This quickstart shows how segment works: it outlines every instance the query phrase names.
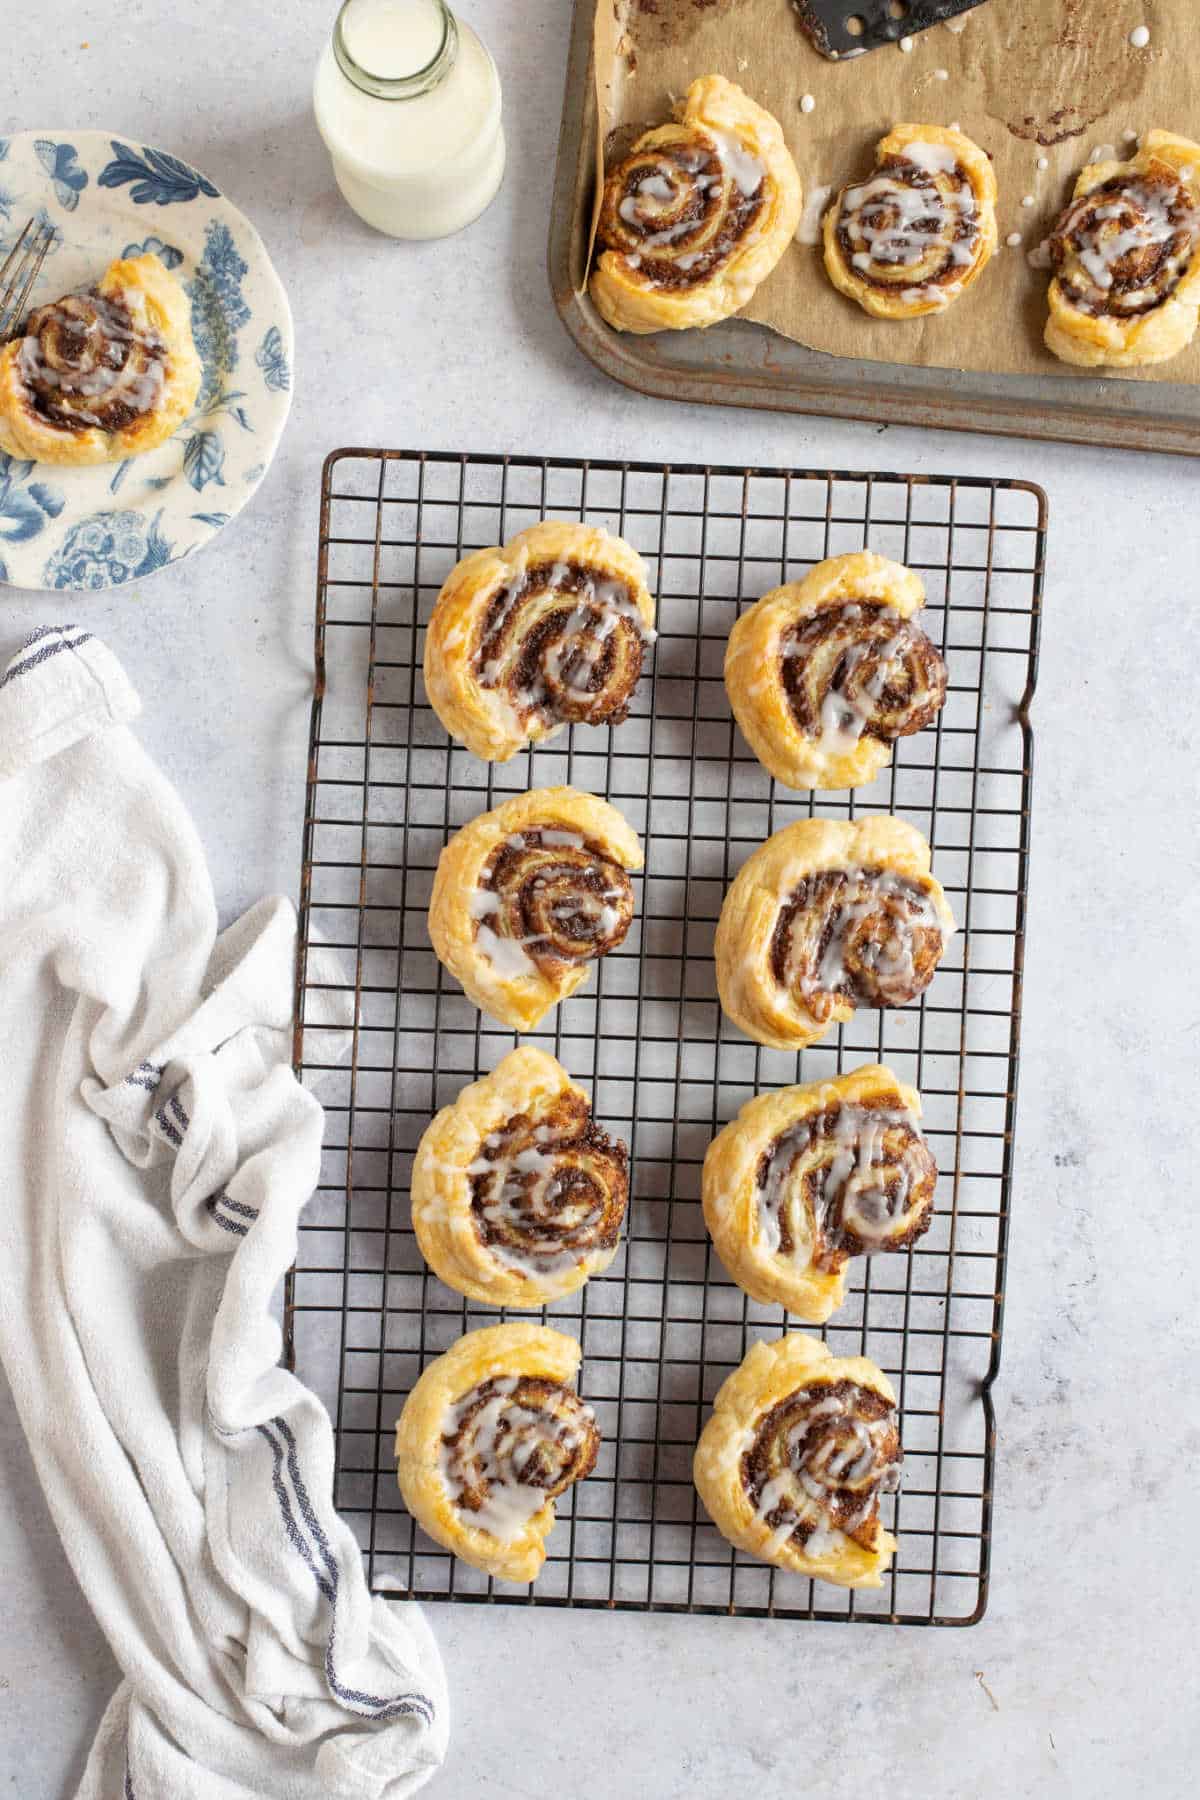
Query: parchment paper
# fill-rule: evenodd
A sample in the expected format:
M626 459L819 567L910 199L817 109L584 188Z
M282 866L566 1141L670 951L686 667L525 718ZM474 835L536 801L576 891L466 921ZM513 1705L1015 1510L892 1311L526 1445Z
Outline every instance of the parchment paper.
M998 219L1000 247L979 281L944 313L909 321L876 321L831 287L816 244L796 242L741 314L811 347L843 356L983 371L1077 376L1042 345L1048 273L1029 266L1026 253L1041 243L1070 194L1075 175L1099 148L1123 158L1137 147L1126 135L1158 126L1200 139L1200 0L996 0L915 36L909 54L889 47L838 63L821 58L805 35L789 0L598 0L594 27L600 152L614 161L641 130L668 117L671 103L700 74L719 73L737 82L778 117L801 174L808 213L800 231L817 235L813 189L838 189L870 172L875 142L896 122L958 123L994 160L1000 192ZM1120 374L1125 378L1200 382L1200 338L1170 363ZM1131 47L1128 36L1140 24L1151 30L1147 48ZM1023 241L1014 249L1004 241L1016 231ZM800 109L806 93L816 102L810 112Z

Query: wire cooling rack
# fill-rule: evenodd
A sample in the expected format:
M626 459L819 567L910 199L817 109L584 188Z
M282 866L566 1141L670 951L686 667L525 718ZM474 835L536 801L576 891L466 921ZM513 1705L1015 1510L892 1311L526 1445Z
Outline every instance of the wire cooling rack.
M986 1607L994 1447L991 1389L999 1364L1017 1070L1032 756L1028 709L1035 682L1047 503L1035 486L997 480L341 450L326 461L322 491L313 709L304 837L295 1062L301 1075L321 1074L328 1122L320 1188L306 1212L286 1300L287 1354L337 1417L337 1504L358 1531L374 1592L440 1599L942 1624L974 1622ZM425 922L435 864L448 834L510 793L565 782L610 798L637 829L647 854L630 935L534 1035L593 1093L595 1118L632 1147L632 1192L623 1246L609 1271L542 1316L583 1343L580 1390L595 1409L604 1440L596 1471L562 1498L545 1568L533 1588L494 1582L445 1552L414 1526L397 1492L392 1451L395 1419L421 1368L466 1330L503 1317L446 1289L424 1264L411 1229L408 1195L413 1152L432 1114L515 1046L515 1036L480 1015L434 959ZM854 1261L850 1297L821 1333L837 1354L867 1353L890 1374L900 1399L905 1480L883 1509L901 1548L880 1592L847 1592L759 1564L730 1548L708 1520L690 1482L691 1453L717 1388L755 1339L787 1328L783 1309L753 1303L727 1278L706 1237L698 1195L708 1141L752 1093L880 1060L919 1089L940 1174L934 1225L910 1252ZM646 557L660 631L629 719L616 728L578 727L503 766L487 765L450 742L426 701L421 674L424 629L441 582L464 552L506 538L545 515L585 520L618 531ZM714 984L713 937L721 900L736 869L768 834L800 816L850 817L891 810L921 828L961 928L925 996L906 1009L864 1012L800 1056L758 1048L722 1018ZM733 726L722 682L723 647L737 610L822 557L867 545L920 571L929 596L922 622L949 662L949 696L934 726L897 744L892 767L855 794L798 796L771 782ZM310 945L322 938L339 949L357 1020L348 1059L324 1062L331 985L310 978Z

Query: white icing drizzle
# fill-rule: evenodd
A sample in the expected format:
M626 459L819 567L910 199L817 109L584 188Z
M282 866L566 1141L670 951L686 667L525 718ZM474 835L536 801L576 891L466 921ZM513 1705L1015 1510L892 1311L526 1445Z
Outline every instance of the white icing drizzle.
M580 694L589 692L591 677L604 655L604 647L622 619L629 620L645 646L654 643L657 633L645 625L640 611L622 581L583 570L585 579L579 592L570 593L571 609L548 652L545 669L548 679ZM479 665L479 682L488 689L500 686L511 663L520 658L524 645L522 635L508 643L503 632L514 610L529 600L534 620L550 611L561 611L569 585L578 572L570 563L559 560L551 566L545 588L530 597L523 569L511 576L502 608L486 621L486 639L499 643L498 651ZM522 687L513 695L515 706L534 707L543 701L543 694ZM564 665L569 665L569 676L564 680Z
M800 103L800 108L803 113L810 114L815 110L816 101L814 96L811 93L807 93L802 96Z
M475 941L478 948L488 959L498 976L505 980L537 974L537 966L524 947L527 942L534 942L533 938L519 939L497 934L487 924L481 923L477 926Z
M905 621L894 608L872 608L873 615L895 625L894 634L881 645L869 640L848 643L839 658L837 687L829 687L823 695L820 712L821 729L816 741L823 752L833 755L853 753L872 717L872 704L879 701L892 675L894 662L902 657L907 641ZM850 685L851 677L867 656L878 657L878 666L856 692ZM848 630L852 630L862 618L863 608L851 602L841 609ZM782 646L781 655L786 660L803 653L804 645L793 638Z
M751 198L758 192L766 176L766 166L737 136L705 124L704 130L713 138L726 173L744 197Z
M802 1267L811 1260L814 1234L819 1236L835 1207L840 1211L839 1224L861 1241L863 1254L872 1254L886 1246L889 1226L908 1211L911 1187L903 1161L888 1164L886 1139L890 1129L906 1129L921 1138L917 1114L905 1107L864 1107L839 1100L832 1132L815 1142L807 1154L789 1130L773 1148L764 1181L757 1189L757 1224L763 1247L772 1256L780 1255L782 1242L781 1215L789 1209L790 1259ZM803 1174L822 1165L821 1149L833 1146L820 1190L819 1214L810 1220L807 1209L798 1203ZM890 1198L880 1177L888 1172L899 1177L897 1193Z
M1130 32L1128 40L1131 46L1137 49L1142 49L1148 46L1151 36L1149 28L1144 25L1139 25Z
M829 185L819 185L810 189L806 197L800 222L795 236L799 243L817 245L821 239L822 216L834 189Z
M896 171L883 169L861 184L845 190L841 212L850 234L866 247L851 253L850 262L856 270L917 268L929 255L939 255L963 275L942 281L913 282L899 291L907 304L946 304L958 291L976 256L978 236L978 209L974 193L966 179L956 184L950 196L931 183L906 183ZM949 145L919 142L906 146L901 159L928 176L951 175L957 167L957 152ZM969 227L964 237L957 236L958 226L965 221Z
M511 1400L519 1385L518 1377L500 1377L493 1380L494 1391L471 1417L469 1427L475 1462L488 1489L485 1501L478 1509L460 1508L462 1521L485 1531L503 1543L518 1538L531 1518L548 1502L546 1489L520 1479L547 1439L548 1416ZM442 1425L443 1437L439 1459L442 1478L452 1501L459 1502L464 1488L453 1467L453 1439L477 1400L474 1389L447 1409ZM584 1441L585 1430L561 1419L554 1426L554 1438L567 1456L574 1454ZM590 1408L583 1409L586 1422L595 1418Z
M1021 233L1014 231L1008 234L1005 240L1006 245L1010 248L1018 248L1022 241L1022 237Z
M887 1464L878 1483L871 1480L884 1440L894 1427L894 1413L869 1422L853 1414L845 1396L834 1393L809 1405L790 1428L786 1438L787 1466L763 1484L754 1503L755 1518L765 1523L780 1513L761 1554L770 1559L779 1555L792 1538L798 1525L809 1523L812 1527L802 1546L802 1554L816 1560L840 1553L851 1541L849 1534L871 1518L878 1492L894 1491L899 1483L899 1464ZM840 1444L834 1436L805 1454L802 1448L814 1424L837 1417L850 1442ZM844 1516L846 1530L832 1522L831 1504L839 1490L864 1484L862 1503ZM743 1452L752 1448L756 1432L750 1427L743 1438Z

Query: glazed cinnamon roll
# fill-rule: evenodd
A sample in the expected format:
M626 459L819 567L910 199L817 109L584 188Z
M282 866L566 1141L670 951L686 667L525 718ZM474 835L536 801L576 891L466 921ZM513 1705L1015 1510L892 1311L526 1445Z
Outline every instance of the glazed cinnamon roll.
M491 1074L465 1088L452 1105L439 1112L420 1140L412 1176L412 1219L420 1249L437 1275L460 1293L495 1306L535 1308L577 1290L591 1276L607 1268L616 1252L629 1189L629 1151L594 1122L587 1096L553 1057L538 1048L522 1047L507 1055Z
M706 76L691 83L677 121L643 133L627 156L606 175L596 239L600 255L590 283L590 293L603 318L616 329L639 333L707 326L740 310L788 249L800 221L803 200L800 179L777 119L721 76Z
M155 254L114 262L93 290L73 294L33 311L17 336L0 350L0 449L17 458L80 466L124 459L158 447L189 414L198 393L201 371L191 335L189 303L182 289Z
M828 558L801 580L771 591L735 622L725 657L725 683L734 715L753 750L774 777L790 787L829 790L855 787L873 780L890 759L892 742L926 727L946 700L947 671L940 654L915 621L926 597L915 573L869 551Z
M717 1528L734 1545L761 1560L847 1588L878 1588L898 1544L879 1519L879 1496L898 1487L902 1459L895 1395L884 1373L865 1357L835 1358L823 1342L795 1332L775 1342L756 1342L739 1368L722 1385L695 1452L693 1480Z
M870 1065L834 1079L757 1096L712 1141L703 1163L702 1196L705 1221L723 1263L737 1283L756 1301L781 1304L807 1323L823 1323L843 1302L850 1258L907 1248L927 1230L932 1215L937 1167L920 1130L920 1097L883 1066Z
M1134 367L1169 360L1192 341L1200 312L1200 145L1163 131L1149 131L1132 160L1089 164L1077 178L1074 197L1057 222L1045 248L1054 274L1048 294L1049 315L1044 334L1047 347L1062 360L1080 366Z
M997 184L988 155L961 132L929 125L907 124L897 126L878 143L876 168L869 177L842 190L824 216L824 262L833 285L875 317L903 320L944 309L978 278L995 250Z
M643 562L630 545L600 529L550 519L523 531L502 548L481 549L460 562L441 589L428 627L424 663L426 690L447 732L485 760L506 761L528 744L549 737L567 723L615 725L624 719L641 673L644 648L654 641L654 603L647 587Z
M529 791L474 819L449 840L438 862L429 912L429 934L438 957L482 1011L517 1030L533 1030L548 1010L587 981L590 964L622 943L633 919L634 895L628 872L642 867L642 852L635 833L614 806L566 787Z
M405 1505L430 1536L472 1565L504 1580L533 1581L545 1560L545 1540L555 1522L554 1500L593 1469L601 1440L593 1413L573 1388L582 1354L578 1342L549 1328L520 1321L470 1332L426 1368L406 1401L396 1428L397 1475Z
M955 926L942 889L930 873L929 844L913 826L891 816L875 816L858 822L804 819L777 832L748 859L725 896L715 938L716 978L722 1006L733 1022L754 1039L773 1048L801 1049L852 1016L857 1006L894 1007L907 1004L927 988Z

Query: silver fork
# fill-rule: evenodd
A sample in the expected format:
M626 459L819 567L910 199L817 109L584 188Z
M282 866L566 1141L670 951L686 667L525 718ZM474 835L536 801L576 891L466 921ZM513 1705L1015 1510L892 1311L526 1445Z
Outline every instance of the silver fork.
M47 222L40 224L30 217L0 269L0 344L14 335L25 315L26 304L55 236L54 227Z

